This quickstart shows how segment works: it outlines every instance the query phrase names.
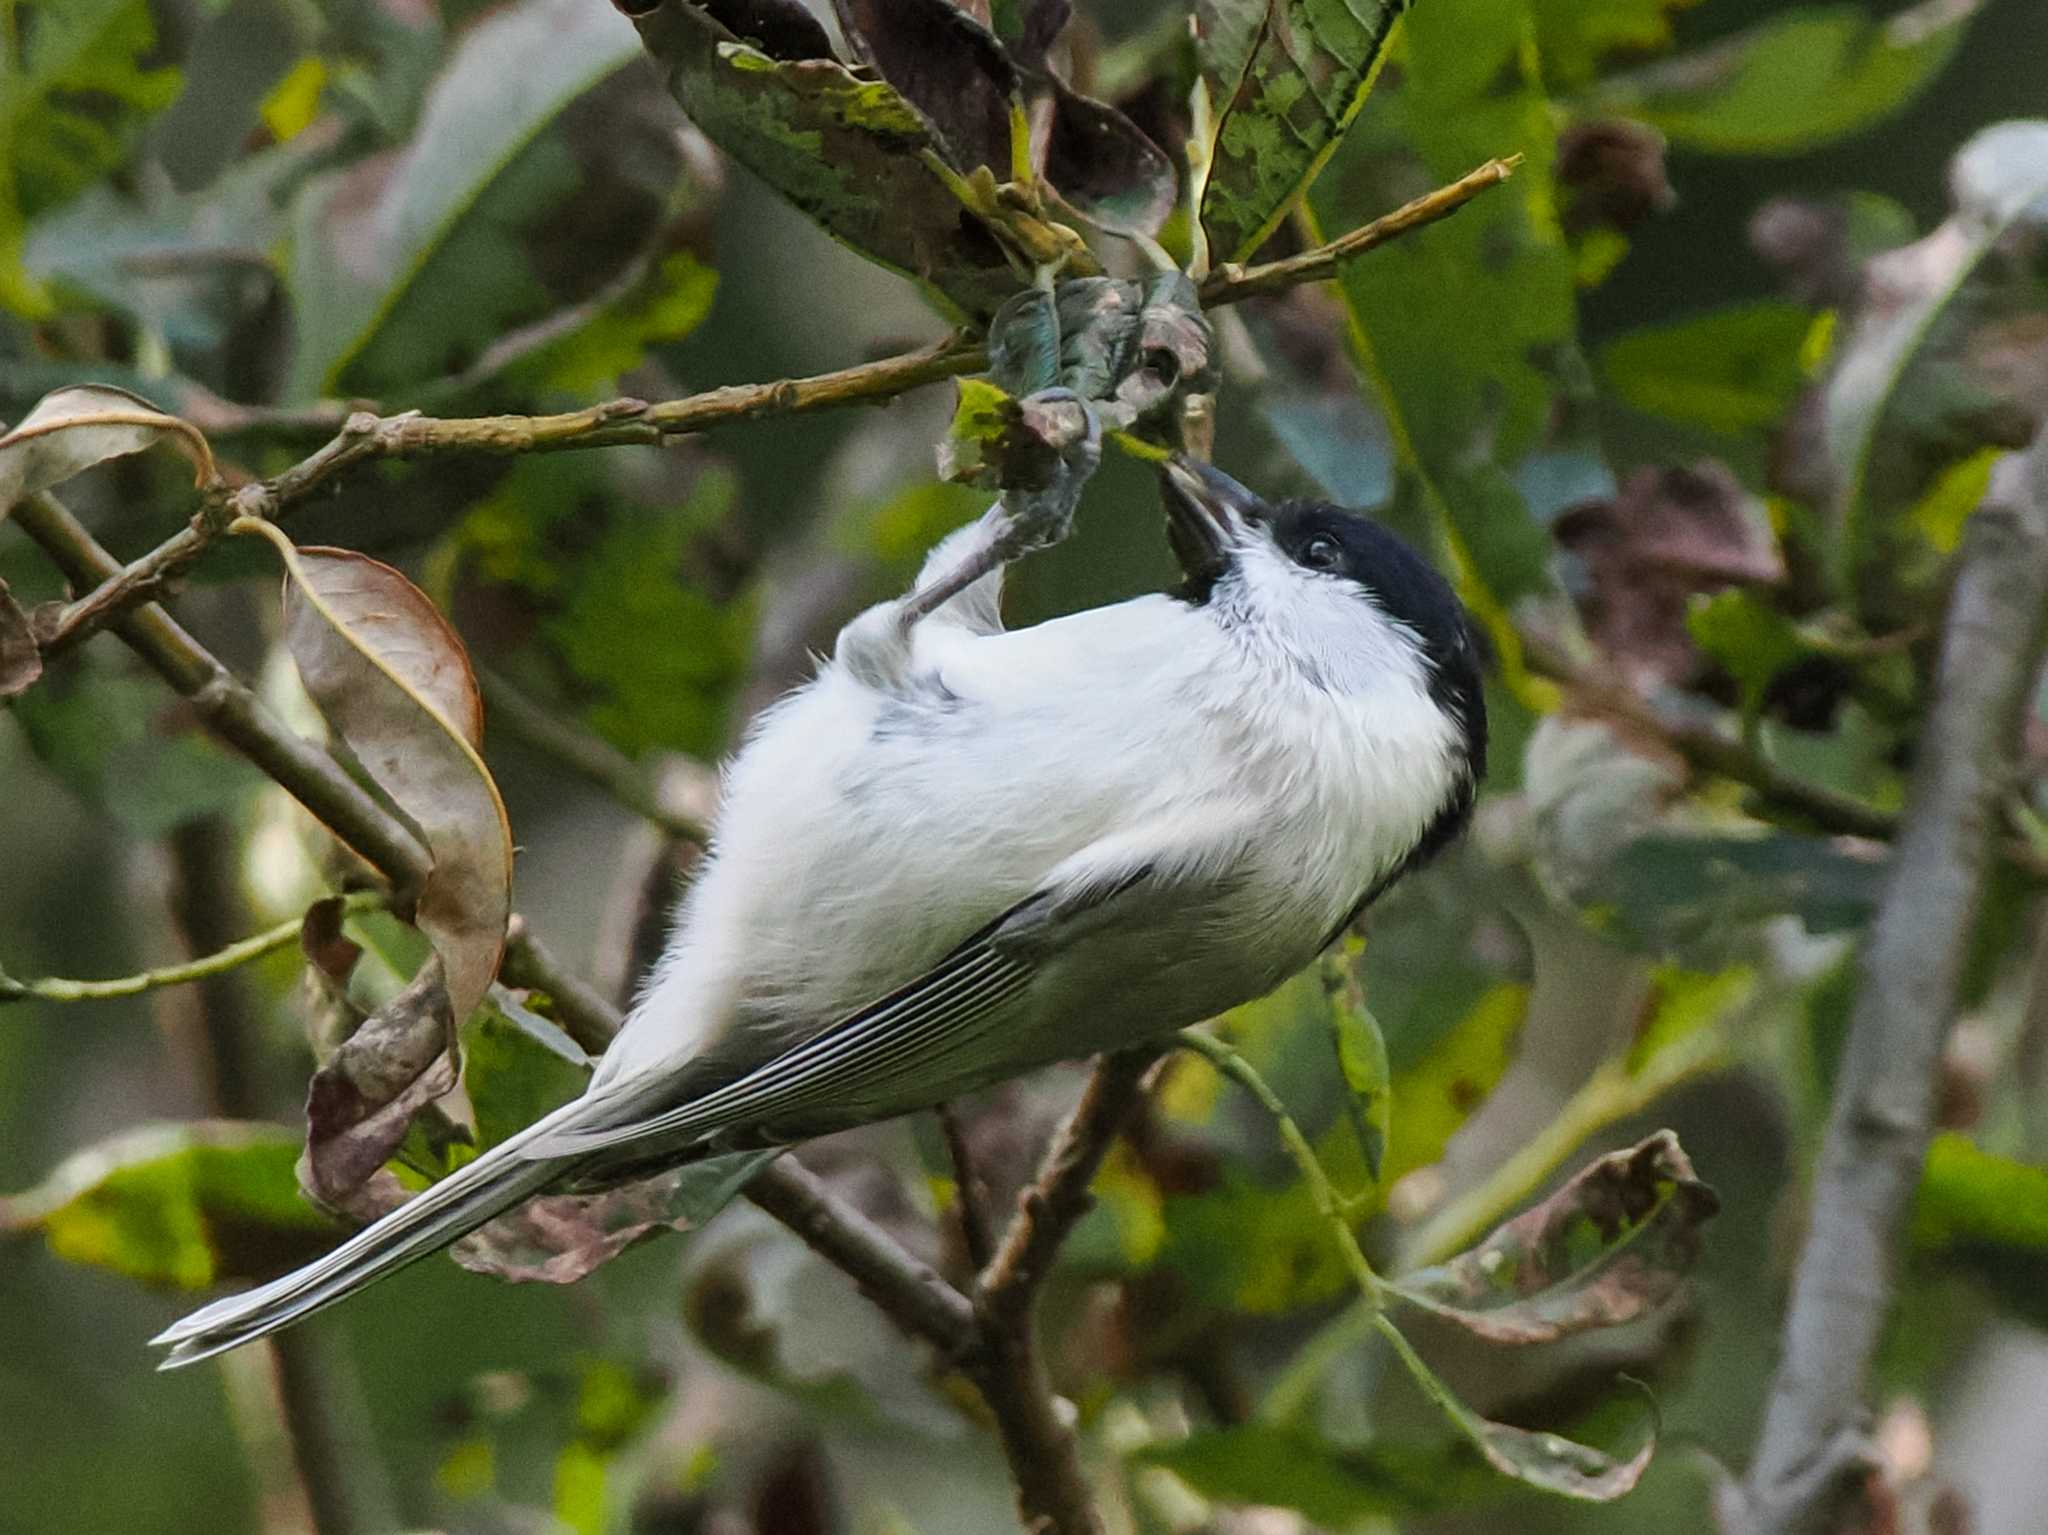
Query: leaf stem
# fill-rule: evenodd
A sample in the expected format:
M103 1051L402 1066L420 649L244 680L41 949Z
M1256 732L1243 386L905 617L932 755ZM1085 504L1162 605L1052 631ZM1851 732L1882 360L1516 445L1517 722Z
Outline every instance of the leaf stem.
M1387 1303L1386 1287L1367 1260L1348 1219L1342 1199L1305 1134L1267 1082L1241 1053L1222 1041L1191 1029L1178 1034L1178 1043L1209 1061L1217 1070L1246 1089L1273 1120L1280 1138L1310 1189L1317 1212L1329 1228L1364 1304L1374 1312L1383 1311Z
M191 705L205 726L280 784L331 831L390 879L400 899L423 886L431 865L425 847L325 750L296 735L220 662L160 607L146 602L130 611L114 609L106 615L123 641ZM117 580L123 568L52 494L44 491L18 502L10 516L74 585Z
M0 973L0 1004L34 1000L63 1003L133 997L155 989L189 983L220 975L298 942L304 917L296 917L211 953L180 963L108 980L80 980L52 978L19 981ZM384 909L389 899L382 891L352 891L341 898L345 915Z

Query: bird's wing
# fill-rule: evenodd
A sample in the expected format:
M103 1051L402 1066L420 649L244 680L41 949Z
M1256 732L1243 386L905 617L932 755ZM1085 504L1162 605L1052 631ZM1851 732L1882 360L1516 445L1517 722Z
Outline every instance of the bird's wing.
M637 1145L658 1156L661 1150L730 1136L777 1139L775 1126L790 1126L790 1140L821 1132L816 1127L876 1118L861 1105L917 1099L913 1082L930 1080L1004 1018L1003 1010L1063 946L1061 934L1086 930L1153 878L1152 867L1141 865L1108 878L1060 882L1021 901L907 985L771 1058L735 1075L717 1073L720 1084L677 1103L678 1079L626 1080L594 1098L588 1118L565 1124L532 1149L535 1156L571 1157ZM684 1068L681 1090L688 1092L689 1067L716 1065L694 1061Z

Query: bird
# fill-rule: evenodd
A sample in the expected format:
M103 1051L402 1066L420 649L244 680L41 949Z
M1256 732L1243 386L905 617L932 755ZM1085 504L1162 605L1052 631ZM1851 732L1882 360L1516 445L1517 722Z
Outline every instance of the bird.
M1169 539L1186 575L1178 587L1008 630L1000 617L1002 572L982 556L1002 535L1003 501L936 547L909 596L873 606L848 623L812 678L765 711L728 767L714 843L679 905L664 952L583 1093L293 1273L202 1308L162 1333L163 1369L195 1362L302 1320L546 1190L595 1188L715 1155L770 1149L933 1105L1045 1065L1152 1040L1261 996L1315 959L1379 894L1444 849L1468 822L1487 759L1481 652L1472 619L1441 574L1385 527L1323 501L1267 501L1212 466L1176 455L1161 470Z

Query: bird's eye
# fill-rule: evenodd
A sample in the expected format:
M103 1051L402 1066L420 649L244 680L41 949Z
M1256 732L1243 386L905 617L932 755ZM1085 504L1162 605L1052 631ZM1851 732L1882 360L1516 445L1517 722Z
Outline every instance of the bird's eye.
M1325 533L1310 537L1302 547L1298 557L1299 563L1308 568L1320 571L1334 571L1342 564L1342 551L1336 540Z

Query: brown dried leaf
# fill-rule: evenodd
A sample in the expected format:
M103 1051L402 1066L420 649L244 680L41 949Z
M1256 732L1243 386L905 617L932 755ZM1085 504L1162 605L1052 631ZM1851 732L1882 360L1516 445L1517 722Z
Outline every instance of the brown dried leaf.
M206 485L218 477L208 444L198 429L127 391L106 385L84 385L57 390L43 397L24 420L0 438L0 515L26 496L48 489L105 460L140 452L168 437L195 464L196 484Z
M432 603L400 573L366 556L334 548L296 548L270 523L246 519L235 526L268 537L283 556L291 576L286 589L287 643L310 695L367 772L420 831L434 865L418 900L414 922L432 940L444 967L450 1008L457 1021L468 1015L495 978L510 912L513 844L501 799L476 749L482 730L481 698L462 643Z
M1668 1129L1593 1163L1550 1197L1497 1229L1477 1246L1442 1265L1406 1276L1392 1287L1405 1299L1484 1338L1506 1344L1539 1344L1591 1329L1622 1325L1648 1313L1678 1293L1699 1253L1701 1226L1718 1211L1718 1198L1696 1177L1676 1138Z
M398 1148L416 1111L453 1088L457 1076L453 1050L455 1022L439 956L430 958L412 982L359 1027L312 1077L307 1096L307 1146L299 1165L299 1177L309 1196L321 1204L369 1219L383 1212L390 1201L366 1185Z
M1784 580L1784 568L1761 508L1725 466L1711 460L1689 467L1642 468L1628 478L1615 500L1585 503L1562 514L1552 528L1558 541L1582 561L1587 579L1579 607L1589 633L1639 690L1692 683L1706 666L1686 627L1691 596L1739 585L1774 585Z
M596 1194L543 1195L490 1222L455 1245L451 1254L464 1268L516 1282L573 1283L643 1239L662 1230L691 1231L710 1219L764 1166L781 1152L774 1149L717 1157Z
M40 651L25 613L13 598L4 580L0 580L0 699L9 699L22 693L40 677L43 670Z

